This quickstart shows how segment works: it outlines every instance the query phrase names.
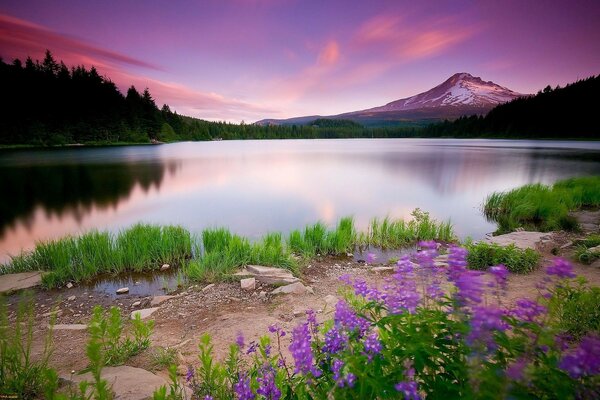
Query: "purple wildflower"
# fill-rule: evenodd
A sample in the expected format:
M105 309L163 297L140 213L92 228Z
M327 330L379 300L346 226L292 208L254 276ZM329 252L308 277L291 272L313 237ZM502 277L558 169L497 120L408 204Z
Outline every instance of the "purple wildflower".
M237 335L236 340L236 344L240 347L238 348L243 349L245 345L244 341L244 337L242 333L240 331Z
M381 352L382 348L381 342L379 340L377 332L373 332L365 338L364 342L364 346L365 354L367 355L369 362L372 361L373 357Z
M368 285L367 285L366 281L365 281L361 279L356 279L353 285L354 289L355 295L363 297L365 297L368 295L369 291Z
M382 297L390 313L397 314L407 311L410 313L415 313L420 301L420 296L417 290L416 280L413 265L407 256L397 262L397 269L391 280L388 280L388 284L384 287L385 293Z
M517 381L522 380L523 378L525 368L527 365L527 360L524 358L519 358L508 367L506 371L506 376L512 380Z
M455 285L458 290L456 295L459 301L464 304L473 303L478 304L482 302L483 286L483 282L480 273L476 271L464 270L455 280Z
M496 348L496 344L493 336L494 332L505 331L510 327L503 319L505 311L499 308L492 306L485 307L483 306L478 306L473 309L473 314L470 322L471 330L467 338L467 343L470 345L483 345L485 349L492 350Z
M214 400L213 396L209 395L206 395L203 400Z
M286 332L279 326L275 324L274 324L268 327L269 332L274 333L275 333L279 336L282 337L286 336Z
M334 354L346 348L348 341L348 336L344 333L339 330L335 327L333 327L325 334L324 341L323 351L330 354Z
M341 275L338 279L342 282L349 286L352 285L352 279L350 274L343 274L345 275Z
M555 258L553 264L547 267L546 272L547 275L554 276L558 277L559 279L568 278L573 278L577 275L573 271L572 265L567 261L561 258Z
M448 263L449 267L447 271L448 277L450 281L456 281L460 276L466 269L467 263L466 259L468 252L465 248L460 247L452 245L448 250Z
M416 382L412 381L403 381L395 385L395 389L404 396L404 400L420 400L421 398L418 392L418 387Z
M234 390L236 395L239 400L254 400L255 396L252 391L250 384L250 378L245 374L240 374L238 382L234 386Z
M437 243L434 241L420 241L419 246L423 249L416 253L415 256L419 265L423 268L431 269L435 267L434 260L438 254L437 247Z
M290 352L291 352L295 362L295 373L299 373L306 374L311 373L315 376L319 376L319 371L314 368L313 361L313 355L311 347L311 337L308 324L306 323L295 327L292 334L292 341L289 347Z
M194 377L195 373L194 368L190 365L187 370L186 375L186 383L189 383Z
M257 378L257 382L259 383L259 387L257 390L257 394L261 395L270 400L279 400L281 396L281 392L277 386L275 382L275 371L271 365L266 364L261 370L260 374Z
M250 354L255 353L258 347L258 344L255 342L251 342L247 349L246 354Z
M427 296L430 298L435 299L439 299L443 297L445 292L441 289L440 282L436 280L436 281L432 282L427 288Z
M341 300L336 304L336 308L334 316L334 321L336 326L339 327L344 328L350 331L358 330L361 337L368 328L370 324L363 318L357 316L353 309L343 300Z
M578 346L562 358L558 367L568 373L571 377L576 379L581 377L600 374L600 337L593 335L588 335L582 339Z
M333 378L338 386L338 387L342 388L346 386L350 388L354 387L356 379L355 375L351 373L346 374L345 377L342 373L342 370L345 364L342 360L338 359L334 359L332 366Z
M489 270L493 277L497 286L503 289L506 289L507 280L508 276L508 271L506 267L504 265L500 264L500 265L490 267L490 269Z
M511 315L518 319L522 321L529 322L533 322L537 317L546 313L547 308L534 301L527 299L519 299L516 303L516 307L511 311Z

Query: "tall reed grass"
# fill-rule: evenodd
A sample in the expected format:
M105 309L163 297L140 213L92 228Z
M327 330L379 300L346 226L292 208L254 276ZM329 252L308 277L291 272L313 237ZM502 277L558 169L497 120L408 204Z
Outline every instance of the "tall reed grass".
M600 207L600 177L582 177L559 181L550 186L541 184L530 184L505 192L494 192L487 197L483 206L483 212L488 219L499 224L497 233L506 233L514 230L519 227L544 231L559 230L576 230L578 226L576 221L568 212L583 207Z
M191 256L191 248L192 242L190 233L183 228L175 226L159 226L138 224L115 235L105 232L92 231L78 237L68 237L51 241L37 243L33 251L12 258L11 262L2 268L2 273L35 270L47 271L42 279L45 286L51 288L59 286L70 281L77 282L90 279L101 273L117 273L125 271L143 271L157 269L164 263L180 265Z

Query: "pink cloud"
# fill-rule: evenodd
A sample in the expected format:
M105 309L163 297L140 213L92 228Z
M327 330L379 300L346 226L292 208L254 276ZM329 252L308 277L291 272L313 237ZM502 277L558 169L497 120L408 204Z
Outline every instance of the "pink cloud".
M122 91L133 85L140 89L148 87L158 104L166 103L179 112L203 118L217 120L238 120L242 118L250 118L261 117L265 113L278 114L276 110L214 93L209 93L193 89L179 83L167 82L128 71L128 67L142 67L152 71L162 70L158 66L122 54L95 46L79 39L68 37L36 24L4 14L0 14L0 49L2 56L12 59L30 56L35 59L41 59L46 49L50 49L57 59L62 59L67 65L84 65L88 67L95 66L101 74L104 74L119 86Z
M340 51L338 43L334 40L330 40L325 46L320 53L317 61L317 65L322 66L330 66L334 65L339 61L340 55Z

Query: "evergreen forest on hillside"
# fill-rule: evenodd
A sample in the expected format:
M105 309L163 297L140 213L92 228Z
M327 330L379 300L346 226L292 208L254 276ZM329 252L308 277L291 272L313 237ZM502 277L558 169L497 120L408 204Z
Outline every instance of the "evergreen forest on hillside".
M520 98L494 108L485 116L466 116L453 121L445 121L422 127L392 126L378 127L365 127L353 121L338 119L318 119L305 125L280 126L276 125L237 124L206 121L177 114L166 104L159 109L148 89L140 91L131 85L124 96L108 77L100 75L94 67L77 66L69 67L55 60L50 51L46 51L43 61L15 59L11 64L0 59L0 84L2 88L3 115L0 119L0 145L29 145L40 146L74 144L148 143L154 141L259 139L450 137L563 138L597 139L600 135L600 123L595 115L599 109L600 75L581 80L562 88L547 87L534 96Z

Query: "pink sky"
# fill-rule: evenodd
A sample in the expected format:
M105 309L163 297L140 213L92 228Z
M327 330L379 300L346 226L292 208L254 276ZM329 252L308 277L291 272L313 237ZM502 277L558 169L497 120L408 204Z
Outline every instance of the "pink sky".
M46 47L67 64L94 65L123 89L134 83L140 90L147 86L160 105L165 102L180 113L210 120L245 121L316 114L327 115L373 107L430 89L456 72L467 72L523 93L533 93L547 85L560 85L600 73L600 5L599 1L399 1L226 0L208 1L87 1L67 0L56 2L20 0L4 0L0 5L0 54L5 61L29 56L41 58Z

